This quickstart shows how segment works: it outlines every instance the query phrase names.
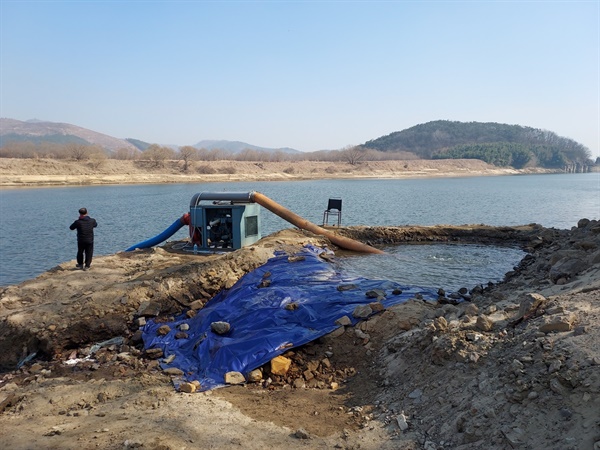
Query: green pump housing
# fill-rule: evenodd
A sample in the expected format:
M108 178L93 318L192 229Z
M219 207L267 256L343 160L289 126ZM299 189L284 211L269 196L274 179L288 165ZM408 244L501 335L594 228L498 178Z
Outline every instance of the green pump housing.
M190 204L190 233L193 245L195 244L200 251L229 250L235 250L254 243L261 238L261 225L260 206L251 200L252 193L224 192L209 193L196 193L192 198Z

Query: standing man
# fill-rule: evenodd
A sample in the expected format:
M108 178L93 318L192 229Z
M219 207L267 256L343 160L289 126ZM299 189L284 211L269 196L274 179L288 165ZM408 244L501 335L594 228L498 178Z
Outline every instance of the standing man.
M88 212L86 208L81 208L79 211L79 218L73 222L70 227L71 231L77 229L77 242L78 246L77 257L77 264L76 266L78 269L89 270L92 260L94 244L94 228L98 226L96 220L88 216ZM85 266L84 263L84 253L85 255Z

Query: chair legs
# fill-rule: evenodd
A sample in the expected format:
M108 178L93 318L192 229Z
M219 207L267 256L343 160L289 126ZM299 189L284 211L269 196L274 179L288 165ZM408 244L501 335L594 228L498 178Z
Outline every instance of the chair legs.
M341 211L330 211L326 210L324 211L323 220L323 226L328 225L329 217L330 213L332 215L337 215L337 226L340 227L341 225Z

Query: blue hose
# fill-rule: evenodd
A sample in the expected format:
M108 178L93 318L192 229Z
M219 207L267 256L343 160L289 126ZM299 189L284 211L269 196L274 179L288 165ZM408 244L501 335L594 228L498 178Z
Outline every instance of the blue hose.
M124 250L128 252L136 249L140 249L149 248L154 246L164 241L170 237L174 234L181 228L184 226L184 221L180 217L176 221L160 234L151 238L136 244Z

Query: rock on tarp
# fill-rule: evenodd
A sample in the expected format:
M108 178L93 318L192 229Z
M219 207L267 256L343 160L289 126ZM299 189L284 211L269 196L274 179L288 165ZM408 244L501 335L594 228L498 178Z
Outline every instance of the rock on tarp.
M341 317L348 316L354 325L357 321L352 315L356 306L368 304L375 300L365 294L374 289L384 290L386 297L382 302L387 307L404 302L419 293L426 300L437 300L437 295L433 289L405 286L391 281L369 279L346 275L337 270L335 265L318 256L325 251L312 246L307 246L292 257L282 252L276 254L262 266L245 275L230 289L220 293L191 319L184 314L167 323L172 331L160 337L156 330L165 323L151 321L144 326L143 335L145 349L160 348L165 355L160 366L179 368L184 372L182 379L188 381L199 380L202 391L223 386L225 372L236 371L245 375L291 348L306 344L340 327L334 322ZM232 327L226 335L218 335L210 329L213 322L228 322ZM183 338L179 328L183 324L190 326ZM393 290L402 290L401 294L393 295Z

